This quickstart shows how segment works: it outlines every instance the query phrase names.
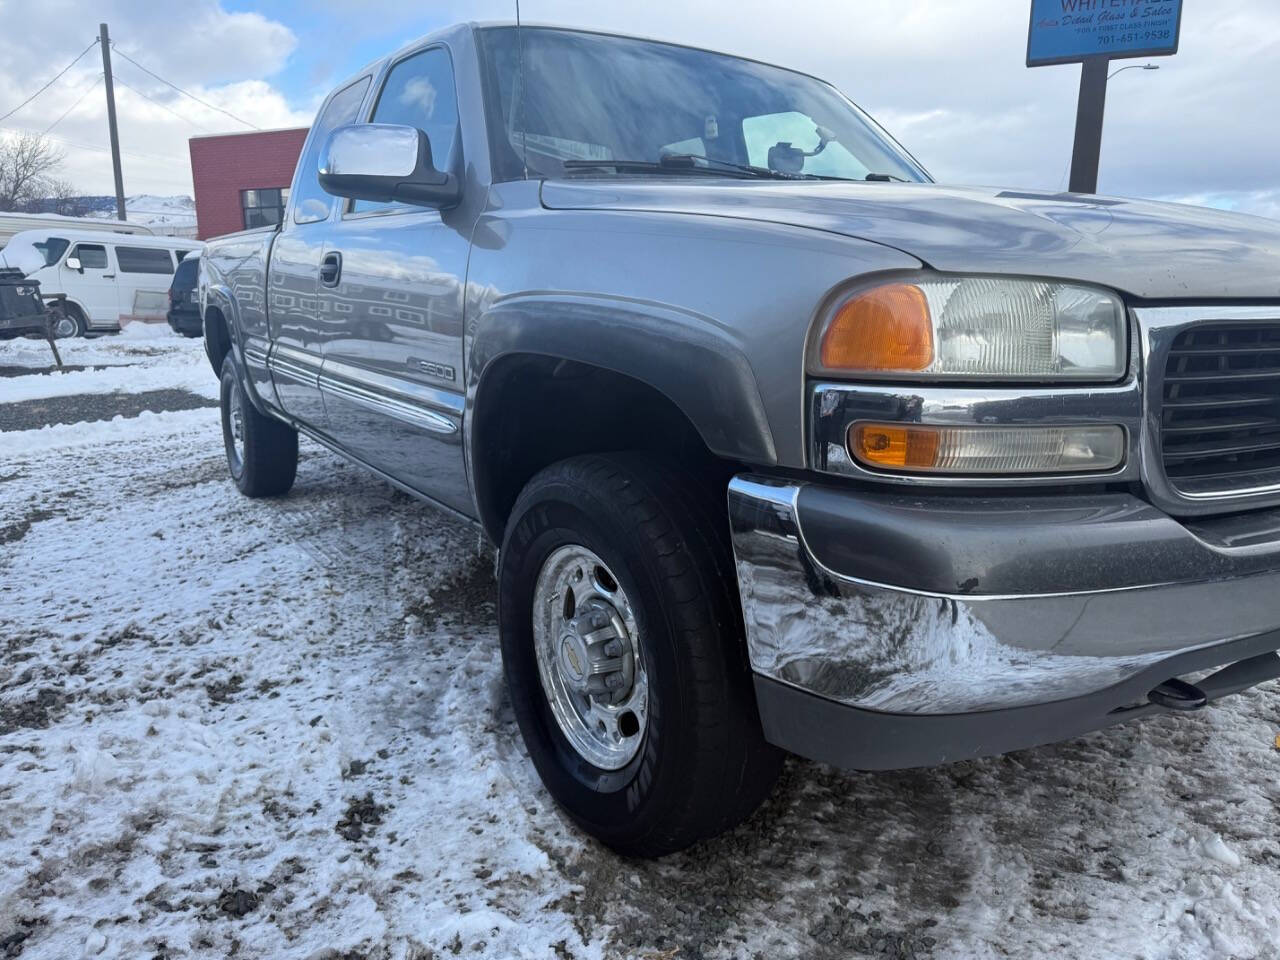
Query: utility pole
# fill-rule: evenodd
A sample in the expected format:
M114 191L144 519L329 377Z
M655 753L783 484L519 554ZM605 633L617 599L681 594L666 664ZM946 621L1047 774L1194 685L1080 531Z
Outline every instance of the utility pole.
M110 143L113 167L117 214L117 218L122 221L126 219L126 215L123 182L112 72L108 27L107 23L100 23L100 44L103 63Z
M1095 194L1097 190L1109 68L1109 59L1096 57L1083 61L1069 189L1073 193Z

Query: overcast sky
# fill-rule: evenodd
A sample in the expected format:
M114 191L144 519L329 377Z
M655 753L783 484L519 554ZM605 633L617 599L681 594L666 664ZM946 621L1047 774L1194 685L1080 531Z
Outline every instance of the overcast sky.
M1079 66L1024 67L1030 0L769 0L649 0L645 4L574 0L521 0L525 20L605 28L691 43L791 66L828 78L885 124L943 182L1063 189L1072 140ZM252 3L241 0L96 0L0 0L0 115L27 97L94 39L100 18L108 21L117 49L194 95L264 128L306 125L331 85L369 60L439 26L462 19L511 19L514 3L452 0L307 0ZM1280 217L1280 3L1275 0L1186 0L1181 53L1158 60L1160 72L1126 71L1111 83L1099 190L1117 195L1183 199ZM118 98L126 193L190 194L187 139L195 134L248 129L221 113L199 105L117 57ZM6 130L50 131L66 154L63 174L87 193L111 193L111 179L99 52L95 49L37 100L0 124Z

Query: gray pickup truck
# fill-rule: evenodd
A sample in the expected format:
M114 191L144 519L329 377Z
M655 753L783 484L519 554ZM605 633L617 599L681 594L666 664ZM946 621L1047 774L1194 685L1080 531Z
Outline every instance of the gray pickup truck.
M464 24L427 37L364 69L326 99L302 153L282 226L214 240L202 261L200 294L208 355L222 379L222 424L231 477L246 496L284 495L294 480L299 432L479 527L497 547L501 651L511 700L531 758L552 796L590 833L627 854L661 855L733 826L767 797L786 751L865 771L937 764L1029 747L1160 712L1189 711L1280 674L1280 225L1183 206L1076 195L941 186L878 125L830 85L799 72L678 45L554 28Z

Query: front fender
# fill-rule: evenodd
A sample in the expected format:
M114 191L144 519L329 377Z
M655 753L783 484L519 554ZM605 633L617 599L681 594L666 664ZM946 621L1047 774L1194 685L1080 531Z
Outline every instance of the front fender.
M748 358L730 330L699 314L662 304L598 296L562 293L533 293L504 299L483 313L472 326L468 370L472 400L482 392L485 376L496 361L509 354L532 354L579 362L631 377L660 391L684 413L712 452L727 458L765 465L776 464L778 458L766 411Z

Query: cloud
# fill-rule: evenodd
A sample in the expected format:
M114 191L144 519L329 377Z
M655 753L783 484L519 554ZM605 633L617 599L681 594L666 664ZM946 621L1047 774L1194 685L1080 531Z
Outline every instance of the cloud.
M256 13L227 12L216 0L185 0L180 4L143 4L121 0L96 4L87 19L84 4L58 0L24 3L18 12L13 3L0 0L6 25L21 22L23 28L0 31L0 111L5 111L36 89L96 36L98 20L109 22L115 49L113 61L126 193L191 194L191 178L187 139L203 133L245 130L250 128L177 92L127 61L122 53L204 101L260 127L306 126L314 114L314 102L290 103L270 79L282 70L298 43L289 27ZM68 73L30 105L4 122L6 128L49 133L66 157L60 175L88 194L114 192L106 132L101 55L96 46Z
M1071 152L1080 69L1076 65L1028 69L1024 66L1029 12L1028 0L986 0L978 4L935 0L813 0L788 6L761 1L601 4L592 0L521 0L526 21L554 22L634 33L718 49L802 69L829 80L883 122L939 179L951 182L1057 189L1063 186ZM1104 192L1143 197L1230 196L1244 208L1275 215L1266 193L1280 188L1280 125L1272 123L1280 80L1280 5L1273 0L1236 0L1232 4L1186 3L1180 54L1157 60L1159 72L1128 71L1111 81L1100 186ZM462 18L512 18L513 3L481 1L454 5L450 12ZM382 0L384 17L413 4Z
M938 0L807 0L787 6L761 0L653 0L646 4L601 3L596 0L520 0L526 22L550 22L638 34L708 47L802 69L830 80L885 124L939 179L950 182L1050 189L1063 187L1072 145L1079 67L1025 68L1024 63L1029 4L1026 0L961 3ZM90 23L72 0L22 0L21 29L0 32L0 91L30 92L91 39L98 19L107 19L119 48L199 96L263 126L305 125L330 88L372 56L388 53L427 30L460 20L512 19L515 0L365 0L355 18L345 0L276 5L277 17L227 11L215 0L166 4L111 0L94 6ZM1196 198L1275 216L1279 186L1280 126L1272 122L1280 79L1280 4L1272 0L1236 0L1231 4L1187 3L1180 54L1158 60L1159 72L1128 71L1111 81L1100 188L1121 196ZM193 122L219 131L244 128L177 95L123 63L120 77L192 121L184 122L121 90L121 128L128 151L174 158L168 162L126 157L126 189L173 193L189 182L185 139L200 132ZM101 66L86 62L11 122L37 130L53 121L95 77ZM105 145L100 92L94 92L54 132L81 142ZM67 176L95 191L110 191L110 173L103 154L69 146ZM15 0L0 0L9 23Z

